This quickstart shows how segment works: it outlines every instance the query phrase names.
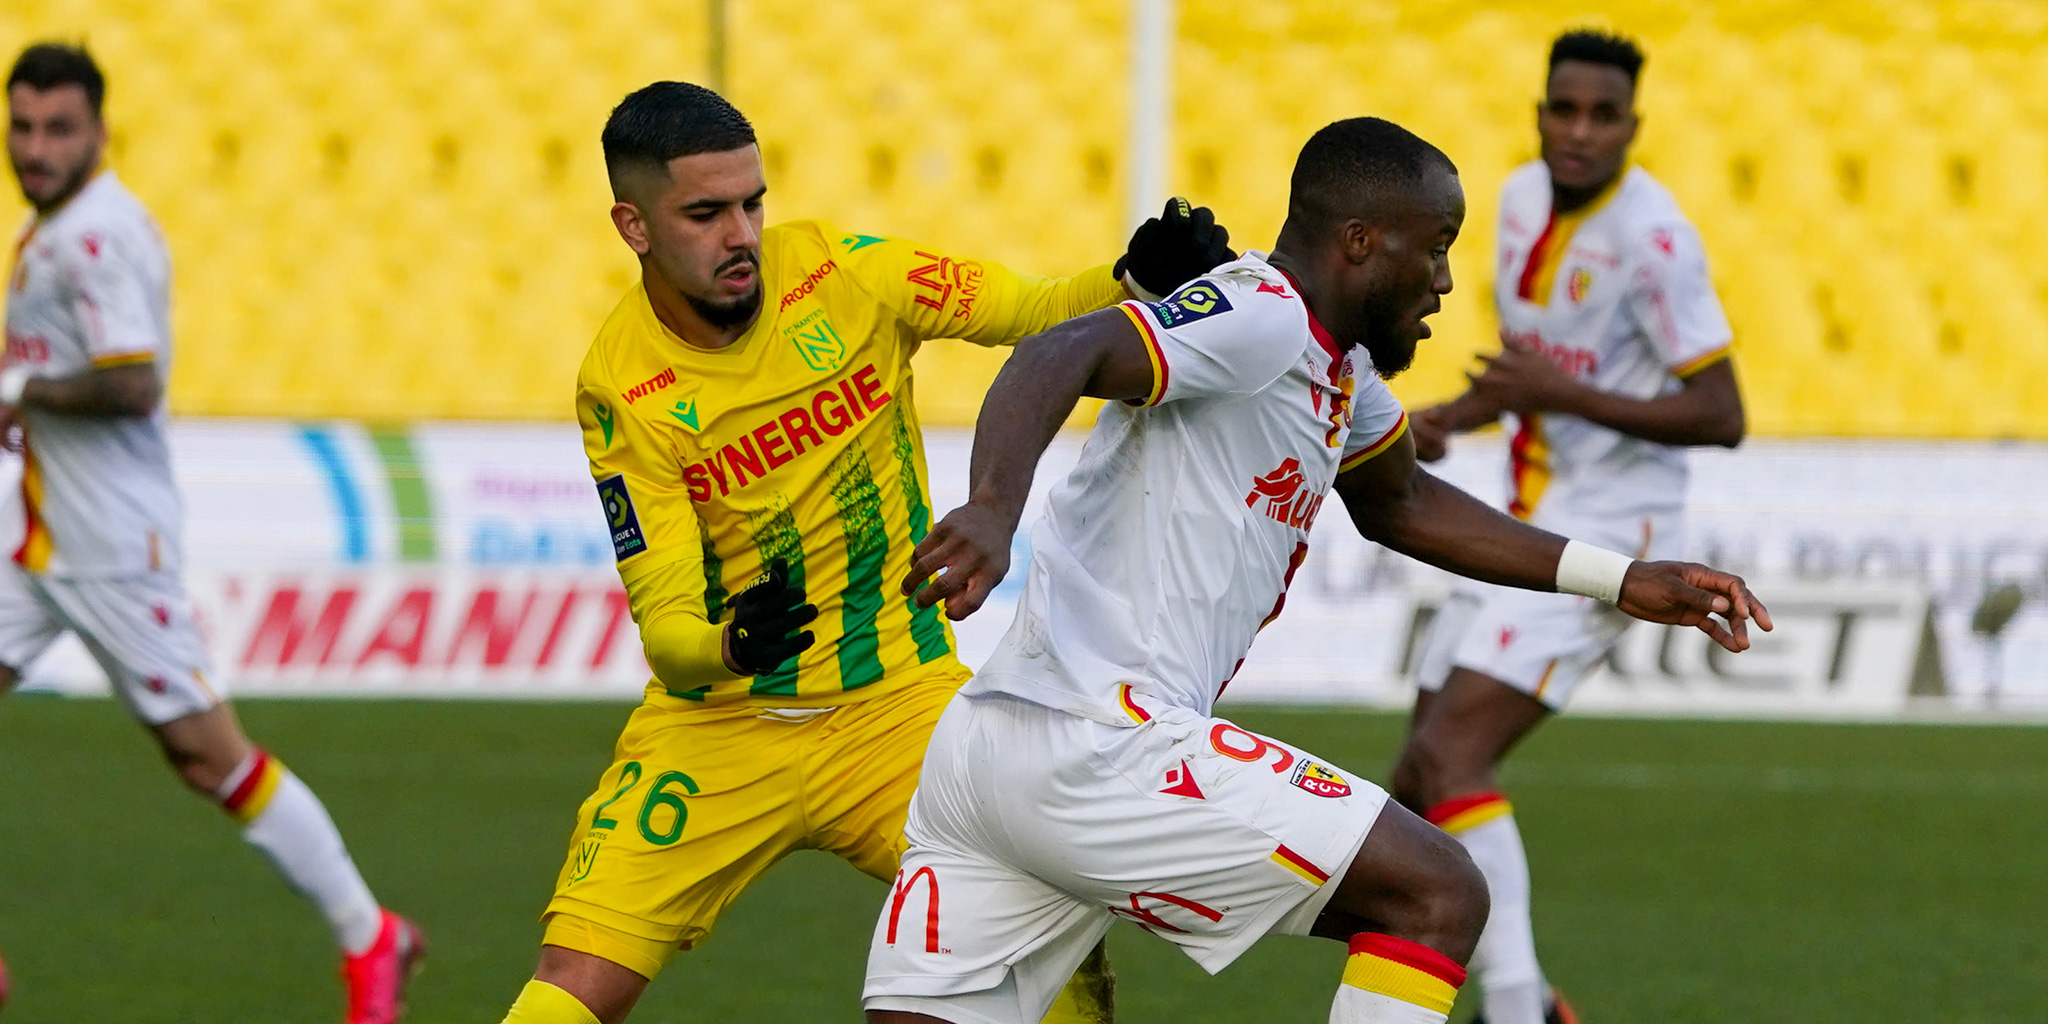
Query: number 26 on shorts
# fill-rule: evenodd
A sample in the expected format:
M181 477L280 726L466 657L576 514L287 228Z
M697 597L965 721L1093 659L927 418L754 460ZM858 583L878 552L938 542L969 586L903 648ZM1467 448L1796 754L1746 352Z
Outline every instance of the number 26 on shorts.
M644 840L655 846L670 846L681 838L688 816L688 808L681 796L698 794L700 788L686 773L669 771L657 776L643 800L636 821L639 833ZM609 830L618 826L618 819L606 816L608 809L638 785L643 776L642 764L630 760L621 766L617 789L593 811L592 830ZM681 793L671 787L681 786Z

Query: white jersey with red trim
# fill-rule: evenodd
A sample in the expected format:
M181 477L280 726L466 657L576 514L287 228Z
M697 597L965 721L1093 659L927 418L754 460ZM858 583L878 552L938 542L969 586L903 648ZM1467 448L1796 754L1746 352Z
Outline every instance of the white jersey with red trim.
M5 326L7 364L29 366L38 377L69 377L98 368L151 362L161 377L169 369L169 256L159 230L143 205L108 171L103 171L56 211L30 220L22 234L8 281ZM14 499L27 525L15 560L32 572L82 576L129 575L178 566L182 501L171 474L163 404L148 416L84 418L29 407L24 414L26 446L22 487Z
M1260 627L1279 612L1289 582L1307 552L1309 530L1337 474L1387 449L1407 427L1405 413L1360 350L1342 351L1311 314L1292 280L1254 251L1179 289L1160 303L1126 302L1120 307L1139 329L1155 364L1155 388L1146 401L1104 407L1075 469L1049 496L1046 513L1032 528L1032 558L1016 618L996 651L962 693L1002 693L1111 724L1135 724L1119 699L1120 687L1206 715L1244 657Z
M1680 389L1683 377L1727 357L1732 333L1710 279L1701 240L1668 191L1641 168L1630 168L1602 195L1582 209L1554 216L1549 170L1538 160L1513 171L1502 189L1495 301L1505 340L1537 345L1568 374L1601 391L1645 399ZM1632 437L1577 417L1547 413L1512 418L1510 512L1568 535L1583 536L1588 526L1634 524L1648 516L1682 509L1688 475L1684 449Z

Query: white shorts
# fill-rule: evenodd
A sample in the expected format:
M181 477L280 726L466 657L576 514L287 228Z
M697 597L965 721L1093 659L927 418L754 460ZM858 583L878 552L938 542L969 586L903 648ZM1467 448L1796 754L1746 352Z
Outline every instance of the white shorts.
M222 699L207 679L211 668L182 583L170 572L107 578L70 578L31 574L10 562L0 569L0 663L20 673L66 631L75 633L108 676L115 694L146 724L155 726L214 708Z
M1036 1024L1109 925L1120 916L1167 940L1213 974L1267 933L1307 934L1386 804L1385 791L1294 749L1221 720L1136 697L1131 702L1146 719L1132 728L1103 724L1003 695L955 696L934 730L905 827L909 844L873 935L864 994L865 1007L924 1013L964 1024Z
M1418 689L1433 692L1441 690L1454 667L1481 673L1536 698L1553 710L1562 710L1577 687L1609 653L1633 619L1607 603L1576 595L1532 591L1462 580L1438 610L1415 671ZM1601 528L1549 529L1642 558L1665 559L1681 555L1683 541L1680 517L1674 516L1632 519Z

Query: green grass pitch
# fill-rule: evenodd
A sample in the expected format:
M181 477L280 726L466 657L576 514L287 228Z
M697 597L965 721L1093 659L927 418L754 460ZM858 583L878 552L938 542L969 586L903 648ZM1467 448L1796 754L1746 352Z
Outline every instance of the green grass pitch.
M2047 990L2048 731L2027 728L1899 727L1622 721L1566 718L1546 726L1513 760L1505 782L1519 810L1537 881L1536 921L1547 968L1591 1022L2007 1022L2042 1019ZM323 925L280 884L220 813L177 787L142 734L110 701L0 700L0 944L15 985L4 1023L330 1022L339 1018L335 965ZM241 709L250 732L308 780L333 811L373 887L426 928L433 952L415 988L411 1020L495 1023L531 968L540 909L566 845L572 811L600 771L627 710L620 705L246 701ZM864 948L883 887L822 854L788 859L734 907L706 948L680 958L643 1001L636 1022L855 1021ZM1122 1022L1322 1021L1341 963L1340 947L1310 939L1271 940L1212 980L1164 943L1122 924L1112 936ZM1392 715L1238 709L1234 717L1369 778L1383 778L1401 727Z

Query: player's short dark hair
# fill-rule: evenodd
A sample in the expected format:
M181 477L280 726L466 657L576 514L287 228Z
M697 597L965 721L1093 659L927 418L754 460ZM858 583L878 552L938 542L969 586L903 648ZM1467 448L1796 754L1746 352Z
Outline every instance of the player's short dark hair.
M102 71L84 46L52 42L32 44L22 52L13 65L6 83L10 91L16 84L26 84L40 93L67 85L78 85L83 89L95 117L101 117L106 87Z
M1349 216L1370 215L1381 210L1392 212L1392 202L1416 195L1432 170L1458 173L1451 159L1435 146L1395 123L1372 116L1337 121L1317 131L1301 149L1291 179L1288 221L1301 227L1315 229Z
M1646 57L1636 42L1624 36L1593 29L1575 29L1563 33L1554 40L1549 54L1548 69L1553 72L1561 62L1575 61L1612 67L1621 70L1628 78L1632 86L1636 84Z
M602 132L603 154L615 194L620 192L621 173L634 168L665 170L668 162L679 157L738 149L756 142L753 127L741 113L715 91L694 84L676 81L657 81L627 95L612 111Z

